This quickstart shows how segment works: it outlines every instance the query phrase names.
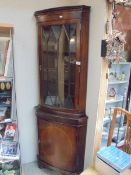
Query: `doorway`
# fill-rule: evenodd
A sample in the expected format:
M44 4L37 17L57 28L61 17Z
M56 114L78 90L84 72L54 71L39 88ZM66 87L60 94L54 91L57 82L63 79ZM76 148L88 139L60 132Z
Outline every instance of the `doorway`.
M106 146L109 128L110 126L111 117L113 112L113 108L111 108L112 104L113 101L114 105L114 106L118 106L131 110L131 75L130 71L131 59L131 22L130 24L131 18L131 6L126 6L116 5L116 8L119 12L118 18L115 20L115 24L116 30L118 30L126 34L125 41L126 39L126 43L124 48L123 57L125 60L125 64L114 64L109 70L107 62L103 59L102 62L102 72L101 83L98 107L98 113L96 131L95 141L94 152L94 163L95 161L96 153L100 148L102 146ZM121 117L118 117L118 125L123 124L123 117L119 116ZM117 78L117 82L118 80L120 81L121 80L120 84L116 84L118 83L112 80L116 80L116 76ZM117 132L116 136L117 140L119 138ZM118 95L122 94L123 93L123 96L119 96L120 98L119 97L118 99ZM124 130L121 135L121 138L124 133ZM104 136L104 140L102 144L102 139ZM113 81L109 81L109 79L111 80ZM114 86L112 89L112 85ZM108 105L106 105L107 101ZM108 106L108 110L106 107ZM107 118L104 116L108 116ZM108 88L111 87L111 89ZM121 92L122 89L123 92ZM118 75L115 74L117 73ZM123 81L128 81L126 82Z

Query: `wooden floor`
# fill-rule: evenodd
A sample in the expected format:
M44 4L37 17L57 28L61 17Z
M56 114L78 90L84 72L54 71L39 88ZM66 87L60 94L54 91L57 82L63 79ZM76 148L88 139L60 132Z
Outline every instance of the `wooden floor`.
M63 175L57 172L51 171L46 169L42 169L38 168L37 163L35 162L31 162L33 163L23 164L22 167L22 171L21 175Z

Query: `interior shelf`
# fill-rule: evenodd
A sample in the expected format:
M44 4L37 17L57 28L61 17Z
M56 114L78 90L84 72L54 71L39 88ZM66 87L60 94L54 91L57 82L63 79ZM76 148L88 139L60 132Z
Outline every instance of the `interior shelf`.
M0 107L11 107L11 104L0 104Z
M121 97L120 99L116 99L106 100L106 104L117 103L118 102L122 102L123 100Z
M114 65L130 65L131 63L129 62L125 62L127 61L123 62L125 61L117 63L111 63Z
M0 77L0 82L12 81L13 79L13 77L2 77L4 76Z
M12 121L12 119L10 118L6 119L5 119L0 122L0 124L7 123L11 123Z
M9 92L0 92L0 98L5 97L11 97L11 93Z
M129 82L127 81L121 81L118 80L114 81L109 81L108 85L109 83L109 85L120 84L124 84Z

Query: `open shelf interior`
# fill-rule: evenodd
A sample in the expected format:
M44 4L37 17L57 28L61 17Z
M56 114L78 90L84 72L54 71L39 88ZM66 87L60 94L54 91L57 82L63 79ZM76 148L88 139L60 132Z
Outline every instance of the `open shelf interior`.
M19 137L17 119L16 104L15 85L14 68L13 47L13 26L11 25L4 24L0 24L0 168L0 173L4 174L5 172L9 170L8 167L12 166L12 170L19 175L20 171L20 158L19 141Z
M101 143L101 147L107 146L107 142L109 131L113 113L115 107L119 107L126 108L127 98L127 94L128 90L129 82L131 67L131 63L129 62L120 62L118 63L113 63L111 67L111 68L108 69L108 80L107 97L105 101L105 113L103 121L103 130ZM112 140L112 144L115 145L121 141L124 138L125 130L124 116L122 114L118 114L116 120L116 125L114 135Z

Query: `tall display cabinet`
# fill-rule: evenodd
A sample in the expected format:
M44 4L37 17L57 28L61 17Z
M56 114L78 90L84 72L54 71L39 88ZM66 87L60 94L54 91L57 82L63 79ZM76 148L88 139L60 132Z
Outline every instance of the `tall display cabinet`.
M85 114L86 96L87 74L88 52L89 15L90 7L86 6L71 6L67 7L62 7L38 11L35 14L38 27L38 44L39 64L40 86L40 104L36 108L37 123L38 129L38 161L39 167L44 167L60 171L64 174L79 174L83 170L87 124L87 117Z
M12 25L6 24L0 24L0 174L3 175L11 174L12 175L20 175L20 156L18 126L17 117L16 106L16 102L15 83L14 62L13 39L13 35L14 29Z

